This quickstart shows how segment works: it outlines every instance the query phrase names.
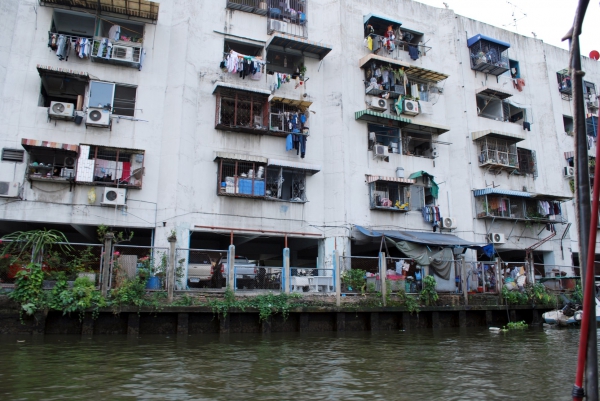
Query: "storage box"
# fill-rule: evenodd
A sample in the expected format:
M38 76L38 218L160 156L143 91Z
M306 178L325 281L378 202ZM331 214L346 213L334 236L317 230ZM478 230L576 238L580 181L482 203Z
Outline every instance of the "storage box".
M265 185L264 180L254 180L254 194L252 191L252 180L246 179L239 179L238 185L239 189L238 193L241 194L260 196L264 196L265 190Z

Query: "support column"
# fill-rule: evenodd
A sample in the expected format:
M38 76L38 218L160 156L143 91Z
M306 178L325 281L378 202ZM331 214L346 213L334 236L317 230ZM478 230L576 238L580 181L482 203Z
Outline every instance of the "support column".
M227 316L219 315L219 330L220 334L229 334L230 330L230 314L225 315Z
M513 309L511 309L509 313L511 323L512 322L516 322L516 311Z
M85 313L82 324L82 332L81 334L85 336L89 336L93 335L94 325L94 321L93 317L91 313Z
M261 329L263 334L269 334L271 333L272 323L272 316L269 316L268 318L262 321L261 325Z
M343 312L339 312L337 313L336 314L336 331L341 332L345 331L345 313Z
M35 313L34 314L34 321L32 329L32 334L35 335L44 335L45 333L45 329L47 316L48 312L47 310L42 310L44 311L39 311Z
M235 259L235 246L230 244L229 248L227 260L227 269L228 269L227 273L228 277L227 281L227 285L232 291L236 292L235 277L235 269L234 265Z
M140 321L140 317L137 312L132 312L134 313L129 313L128 319L128 323L127 334L131 336L138 336L139 334Z
M290 248L284 248L283 253L283 264L282 287L282 291L287 294L291 293L290 292L291 283L290 266Z
M299 320L299 331L302 332L308 332L309 328L309 314L307 313L300 313Z
M336 296L336 306L339 307L341 306L341 284L340 267L338 251L334 249L333 254L333 259L332 259L334 271L334 276Z
M459 311L459 327L462 328L466 328L467 326L467 318L466 311Z
M437 329L440 328L439 312L432 312L432 327L433 329Z
M173 302L173 298L175 278L175 262L176 244L177 238L175 234L168 236L169 248L169 258L168 262L166 276L167 274L167 291L168 299L169 303Z
M379 331L379 313L377 312L371 312L370 315L370 330L373 331Z
M113 256L112 253L112 241L115 235L111 232L105 233L103 268L102 267L101 288L102 296L106 297L108 294L108 289L110 285L110 267Z
M486 314L486 324L488 327L492 326L493 319L492 312L491 310L487 310L485 316Z
M464 305L468 305L468 297L467 278L467 265L464 258L464 255L461 255L461 287L463 295Z
M540 318L540 314L538 310L534 309L532 312L532 320L531 324L535 326L539 326L543 323L541 319Z
M187 313L178 313L177 324L177 333L178 335L187 336L189 333L189 314Z
M387 284L386 279L387 275L387 268L386 257L385 253L381 252L379 254L379 270L381 286L382 298L382 303L384 307L387 306L387 298L386 300L387 292Z
M406 331L408 331L410 328L410 313L408 312L403 312L402 315L402 329Z

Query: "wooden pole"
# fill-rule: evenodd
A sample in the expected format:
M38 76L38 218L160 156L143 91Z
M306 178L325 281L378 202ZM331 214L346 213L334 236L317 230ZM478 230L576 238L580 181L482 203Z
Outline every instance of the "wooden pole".
M101 288L102 296L106 297L107 295L110 282L110 265L113 257L112 246L112 242L115 235L111 232L105 234L104 241L105 239L104 248L104 254L102 274L101 281Z

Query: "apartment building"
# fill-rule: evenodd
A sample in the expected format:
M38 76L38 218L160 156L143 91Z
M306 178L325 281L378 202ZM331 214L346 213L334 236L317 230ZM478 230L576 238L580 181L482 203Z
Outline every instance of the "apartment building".
M569 52L526 37L410 0L328 2L320 0L222 0L216 1L20 0L1 5L0 29L5 39L0 48L0 149L0 234L44 226L60 229L73 241L96 241L95 228L101 224L135 232L133 243L166 245L169 232L177 232L177 247L223 250L232 242L240 253L268 265L281 266L283 247L290 247L292 266L331 266L334 248L342 255L376 256L381 247L381 231L418 244L463 245L466 260L489 260L478 246L493 243L503 261L524 262L529 247L542 276L556 265L572 266L578 246L571 189L573 148L571 83L566 73ZM593 129L598 108L595 85L600 75L596 61L584 57L586 104ZM595 135L590 136L590 154L595 151ZM453 289L454 276L446 283Z

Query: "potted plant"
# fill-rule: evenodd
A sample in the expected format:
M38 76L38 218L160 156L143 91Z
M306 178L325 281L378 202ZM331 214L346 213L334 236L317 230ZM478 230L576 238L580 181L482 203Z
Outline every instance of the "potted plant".
M366 289L366 278L365 280L366 271L361 269L351 269L343 272L341 276L342 283L344 287L347 292L364 292Z
M44 228L40 230L24 231L19 231L3 236L2 241L10 241L5 244L1 257L7 254L13 254L20 258L24 254L31 254L32 261L36 263L41 263L44 250L49 250L53 245L57 245L59 249L65 253L74 249L68 244L68 240L62 232L53 229L49 230Z
M99 258L92 253L92 247L87 247L79 252L78 255L74 255L72 259L69 263L69 267L71 271L79 277L87 277L91 282L96 283L96 272L99 266Z

